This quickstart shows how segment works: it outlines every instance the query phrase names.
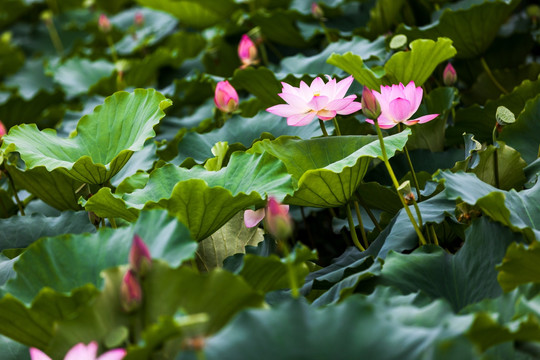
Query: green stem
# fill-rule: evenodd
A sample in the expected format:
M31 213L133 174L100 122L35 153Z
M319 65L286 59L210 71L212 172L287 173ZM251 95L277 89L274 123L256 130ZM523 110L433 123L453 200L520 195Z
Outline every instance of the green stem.
M369 247L369 242L368 244L367 238L364 227L359 206L357 201L354 201L355 210L357 215L357 217L359 224L360 229L363 242L366 249Z
M413 205L415 209L416 213L418 217L419 228L422 229L423 227L423 222L420 210L418 206L417 201L413 199Z
M378 231L382 232L382 228L373 213L365 203L359 194L358 190L357 192L357 196L358 202L366 211L371 220L377 229Z
M194 352L196 352L196 356L197 360L206 360L206 359L205 355L204 350L199 349Z
M110 223L112 228L115 229L117 228L117 224L116 223L115 218L111 217L110 219L109 217L109 221Z
M434 225L431 224L429 227L429 232L430 230L435 245L439 246L438 238L437 237L436 233L434 229Z
M333 119L332 118L335 128L335 132L337 136L341 136L341 133L338 122L335 116Z
M481 57L480 60L482 65L488 76L494 84L503 94L507 94L509 93L498 81L493 74L486 61L485 61L484 57Z
M315 243L312 236L311 231L307 223L307 222L303 206L300 206L300 210L304 225L306 229L307 234L311 245L314 250L316 248Z
M384 144L383 136L377 120L375 120L375 125L379 139L382 154L384 163L391 178L396 191L399 198L418 236L421 245L427 245L426 241L413 216L410 210L403 197L399 192L399 184L391 166L389 162Z
M328 137L328 133L327 131L324 123L322 119L321 121L319 118L319 124L322 131L324 137Z
M365 248L361 245L357 236L355 227L349 203L347 203L346 206L346 210L349 227L351 235L353 242L358 249L365 252Z
M322 20L320 22L320 26L321 26L324 32L326 39L329 44L332 43L332 39L331 37L328 29Z
M22 216L25 216L24 208L23 204L18 196L18 194L13 179L7 170L6 168L4 171L8 178L9 184L14 195L19 211Z
M115 64L118 62L118 59L114 44L114 43L111 36L108 33L107 36L106 36L109 47L109 48L111 52L112 59Z
M418 201L421 201L421 195L419 183L412 163L408 150L407 146L405 144L404 149L404 151L411 173L413 180L414 185L417 191ZM401 125L402 124L398 123L398 132L401 132Z
M49 21L45 21L47 29L48 29L49 35L53 44L53 45L59 56L62 56L63 52L64 51L62 42L56 29L52 17Z
M261 54L262 61L265 66L268 66L269 63L268 58L267 52L265 47L263 43L262 42L259 46L259 50Z
M500 188L499 170L498 161L498 150L496 146L497 144L497 139L496 141L497 135L497 126L495 126L492 133L493 142L493 146L495 146L495 147L493 155L494 175L495 181L495 187Z
M294 265L292 261L288 247L288 245L285 241L281 241L282 247L283 247L283 251L286 257L286 261L288 272L289 282L290 280L291 292L294 299L298 298L300 294L299 293L296 276L294 269Z

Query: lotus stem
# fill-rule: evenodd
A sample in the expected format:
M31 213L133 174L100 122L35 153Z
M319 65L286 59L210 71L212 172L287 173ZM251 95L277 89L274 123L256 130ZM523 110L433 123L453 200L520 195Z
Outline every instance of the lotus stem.
M323 137L328 137L328 133L325 126L324 121L323 121L319 119L319 124L323 134Z
M354 204L357 217L359 224L360 229L363 242L366 249L369 247L369 242L368 244L367 238L364 227L358 202L354 200Z
M19 211L22 216L25 216L25 213L23 204L18 196L18 194L13 179L7 170L6 168L4 171L8 178L9 184L14 195Z
M495 126L492 133L493 144L495 147L493 157L494 172L495 186L500 189L499 169L498 162L498 150L496 146L497 144L497 139L496 141L497 135L497 126Z
M486 61L485 61L484 57L481 57L480 60L482 65L488 76L494 84L503 94L507 94L509 93L498 81L493 74Z
M361 245L357 236L355 227L350 206L348 202L346 205L346 210L349 227L349 228L353 242L357 248L361 251L365 251L365 248Z
M320 22L320 26L321 26L324 32L326 39L329 45L330 44L333 42L328 29L322 20Z
M53 45L59 56L62 56L64 50L63 45L55 26L52 17L49 21L45 21L46 26Z
M358 190L356 195L358 203L366 210L366 211L371 220L377 229L378 231L382 232L382 228L371 210L365 203L359 194Z
M294 265L291 258L287 242L283 240L279 242L282 244L283 251L285 255L288 275L291 288L292 297L296 299L300 296L297 281L295 274Z
M335 116L333 119L332 118L335 128L335 132L337 136L341 136L341 133L338 122Z
M419 228L422 229L423 227L423 222L421 214L421 212L418 205L416 200L414 198L413 201L412 199L415 210L418 217Z
M417 191L418 201L421 201L421 195L419 183L412 163L408 150L407 145L405 145L404 150L409 167L411 171L412 179L413 177L413 182ZM401 132L401 124L398 124L398 131Z
M438 240L435 230L433 225L431 224L429 227L429 231L430 231L435 245L440 246Z
M118 59L114 44L114 43L111 36L108 33L106 37L108 43L111 54L112 59L115 64L118 62Z
M400 186L389 162L388 158L384 144L383 135L376 119L375 121L375 125L379 139L382 154L384 163L391 178L396 191L404 209L409 217L410 221L418 236L421 245L426 245L427 243L419 227L403 197L398 190Z
M109 217L109 221L110 223L112 228L115 229L117 228L117 224L116 223L115 218L111 217L110 219Z
M267 65L269 64L267 52L265 47L264 43L260 43L259 46L259 50L261 55L262 61L265 66L269 66Z
M304 225L306 229L307 234L310 242L313 249L316 247L309 227L307 223L307 219L305 215L304 208L303 206L300 206L300 210Z

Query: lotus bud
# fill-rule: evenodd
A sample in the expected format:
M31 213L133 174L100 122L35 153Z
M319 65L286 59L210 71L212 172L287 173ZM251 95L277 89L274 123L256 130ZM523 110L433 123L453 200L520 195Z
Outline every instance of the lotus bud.
M1 140L3 136L7 133L6 129L2 122L0 120L0 140Z
M324 18L324 12L320 6L317 2L313 2L311 5L311 13L314 18L318 20L323 20Z
M443 81L446 86L453 86L457 81L457 75L456 71L452 65L451 63L448 63L445 68L443 72Z
M288 213L289 211L289 207L278 202L274 197L270 197L266 208L265 215L265 224L268 231L272 235L279 240L284 240L288 238L292 235L293 225L292 221Z
M141 12L137 12L134 17L134 22L137 27L142 27L144 24L144 16Z
M98 21L98 26L100 31L104 33L109 33L112 27L110 21L106 15L105 14L101 14Z
M242 68L255 64L259 63L258 57L258 53L257 49L255 45L251 39L247 34L243 34L240 42L238 46L238 55L242 63Z
M45 24L49 25L52 24L53 14L51 10L44 10L40 15L41 20L45 22Z
M139 308L142 302L142 290L136 273L133 269L129 269L122 280L120 297L123 310L127 312L131 312Z
M148 273L152 266L152 261L150 253L147 246L141 238L141 237L136 234L135 233L129 255L129 262L130 266L135 272L141 276L143 276Z
M228 113L235 111L238 108L239 98L237 93L233 86L227 81L219 81L216 87L214 101L217 108L222 111Z
M381 112L380 105L376 98L370 89L364 86L362 94L361 105L362 103L362 111L365 116L370 119L374 120L378 118Z

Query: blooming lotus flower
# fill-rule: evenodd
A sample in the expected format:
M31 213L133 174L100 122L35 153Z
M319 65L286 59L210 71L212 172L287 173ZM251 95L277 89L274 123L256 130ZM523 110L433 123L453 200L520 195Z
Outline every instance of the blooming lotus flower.
M338 114L343 115L347 115L355 112L361 109L361 104L358 102L354 102L356 95L345 96L346 93L353 81L353 77L350 76L338 82L332 78L326 83L319 77L315 78L309 87L305 82L301 81L299 88L294 87L286 83L282 82L283 87L282 93L278 94L287 104L276 105L265 110L276 115L287 117L287 124L291 126L300 126L307 125L317 117L321 120L329 120L333 118Z
M430 114L414 119L409 120L412 115L417 111L422 100L423 95L423 91L421 87L416 87L412 80L406 87L402 84L389 86L381 86L381 92L371 91L380 104L381 112L377 120L380 128L387 129L391 128L399 123L403 123L407 125L413 125L417 123L425 123L435 118L440 114ZM366 119L366 121L373 124L375 122L371 119Z
M239 98L237 93L233 86L227 81L219 81L216 87L214 101L217 108L222 111L228 113L232 112L238 108Z
M258 54L257 48L251 39L247 34L244 34L241 39L238 46L238 55L242 63L241 69L248 66L257 64L259 63Z
M96 358L98 347L97 342L91 342L87 347L84 343L80 343L71 348L64 358L64 360L119 360L123 359L127 351L123 349L114 349L107 352ZM30 348L30 352L31 360L51 360L51 358L41 351L35 348Z

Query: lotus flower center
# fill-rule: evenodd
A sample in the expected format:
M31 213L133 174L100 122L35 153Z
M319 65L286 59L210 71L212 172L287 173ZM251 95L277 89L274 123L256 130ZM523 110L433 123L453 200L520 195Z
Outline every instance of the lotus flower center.
M313 96L317 97L320 96L320 92L315 92Z

